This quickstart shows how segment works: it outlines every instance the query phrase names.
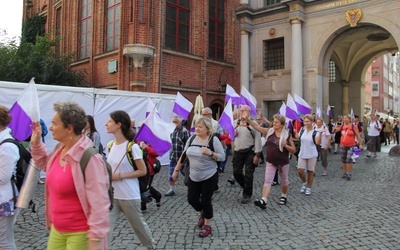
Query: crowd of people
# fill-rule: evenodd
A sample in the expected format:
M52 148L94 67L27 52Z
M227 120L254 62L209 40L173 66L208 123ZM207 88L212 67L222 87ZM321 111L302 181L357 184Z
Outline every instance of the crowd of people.
M240 204L247 204L253 199L254 171L259 164L265 164L265 176L261 196L253 201L254 205L266 210L272 186L277 185L280 178L281 194L278 201L278 205L287 205L289 190L289 162L292 156L296 157L297 172L301 183L300 192L310 197L311 193L318 160L322 163L322 176L328 175L328 152L341 155L343 173L342 178L352 180L352 166L355 162L354 155L367 145L367 157L376 157L382 144L399 143L399 131L398 122L391 123L373 114L361 122L357 116L342 115L335 122L332 117L326 125L323 119L312 114L304 115L301 122L287 123L285 116L277 114L269 121L260 111L255 120L251 118L249 105L242 105L234 114L235 138L231 137L213 118L212 110L207 107L202 110L201 115L194 123L194 132L183 126L181 116L172 117L175 129L170 136L172 144L169 155L168 191L163 195L171 199L176 195L175 184L181 174L187 187L187 200L199 217L196 225L200 228L198 236L204 238L212 233L212 220L214 212L212 202L213 194L219 191L219 175L225 172L229 155L232 154L233 177L228 180L232 185L239 184L242 190L239 200ZM105 123L106 131L115 137L104 147L92 116L86 114L78 104L71 102L56 102L54 106L54 114L49 128L57 145L48 153L43 138L43 130L40 122L33 122L30 143L30 151L37 167L46 172L45 207L47 227L50 231L47 249L108 249L111 242L111 236L120 215L124 214L142 245L148 249L155 249L155 241L151 231L143 216L149 200L155 199L157 208L161 206L162 194L151 185L156 173L153 167L158 155L149 143L135 141L136 123L125 111L119 110L110 113L109 120ZM0 245L0 249L16 249L13 231L18 209L14 205L12 180L19 157L18 147L9 143L0 144ZM8 127L11 117L7 108L0 106L0 141L12 137ZM80 163L85 150L94 146L101 152L91 157L83 174ZM141 190L139 178L149 174L146 193ZM113 200L107 195L111 185L114 191ZM106 162L111 166L111 184Z

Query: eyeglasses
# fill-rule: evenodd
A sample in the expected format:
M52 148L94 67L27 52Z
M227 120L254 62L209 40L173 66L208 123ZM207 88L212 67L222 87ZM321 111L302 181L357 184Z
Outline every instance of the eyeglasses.
M249 112L251 110L240 110L240 112Z

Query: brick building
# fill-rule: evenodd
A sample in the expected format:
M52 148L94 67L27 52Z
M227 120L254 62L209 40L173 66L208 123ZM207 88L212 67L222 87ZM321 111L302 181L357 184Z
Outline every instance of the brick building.
M37 14L46 17L45 31L61 38L55 50L61 54L74 54L74 62L70 65L73 69L86 71L89 84L93 87L135 91L174 94L178 91L190 100L194 102L197 95L202 95L205 106L210 106L217 114L222 112L224 103L225 84L229 84L240 93L240 25L236 17L235 11L239 6L238 0L110 0L104 1L82 0L24 0L24 20Z

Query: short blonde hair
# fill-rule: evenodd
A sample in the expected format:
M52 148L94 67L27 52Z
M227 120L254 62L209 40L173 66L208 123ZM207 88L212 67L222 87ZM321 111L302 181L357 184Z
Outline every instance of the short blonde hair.
M303 119L303 120L308 119L312 122L314 121L314 117L310 114L306 114Z
M280 114L275 114L274 116L273 114L273 119L277 119L281 124L281 125L285 125L286 119L284 118L286 117Z
M204 117L200 117L195 123L196 125L200 123L204 125L207 129L207 134L210 135L212 130L212 123L210 118Z

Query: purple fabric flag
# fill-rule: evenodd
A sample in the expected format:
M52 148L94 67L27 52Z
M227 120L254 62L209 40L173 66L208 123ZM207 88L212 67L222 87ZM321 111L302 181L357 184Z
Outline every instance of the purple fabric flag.
M333 117L332 116L331 106L328 104L327 109L327 113L326 113L328 117L329 118Z
M297 112L297 108L295 102L289 92L288 95L286 105L286 117L290 119L300 121L301 123L301 120Z
M182 117L182 119L186 120L188 117L193 107L193 104L182 95L178 92L176 97L175 102L173 109L173 112L178 115Z
M251 110L251 114L253 115L257 115L257 111L256 109L257 105L257 101L255 97L242 85L240 99L240 104L244 104L249 106Z
M154 109L155 105L151 99L149 98L147 98L146 103L146 110L145 117L147 117L153 109ZM156 111L157 113L159 112L157 111Z
M311 114L311 108L306 101L296 94L295 95L295 102L297 109L297 111L301 114Z
M40 117L40 112L39 101L37 91L34 80L33 77L27 86L17 100L13 105L10 110L10 114L12 118L9 127L12 131L13 137L19 141L23 141L27 139L31 135L32 131L30 127L33 121L39 121Z
M286 105L282 100L282 104L280 108L277 113L278 114L282 114L280 115L286 116Z
M171 142L170 135L174 130L176 126L172 123L168 123L162 120L156 113L156 109L155 106L144 121L142 125L135 138L135 140L148 142L161 157L163 155L170 150L172 144Z
M233 104L237 105L240 104L240 97L235 91L228 83L226 86L226 91L225 102L229 102L228 101L230 98L232 103Z
M223 129L225 129L229 134L231 139L233 140L235 137L235 131L233 119L232 107L232 103L231 99L229 99L221 116L219 120L219 123Z

